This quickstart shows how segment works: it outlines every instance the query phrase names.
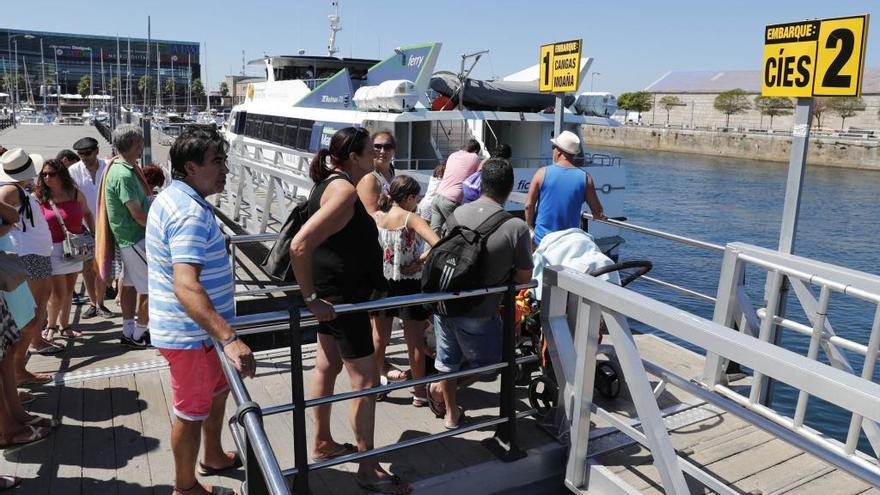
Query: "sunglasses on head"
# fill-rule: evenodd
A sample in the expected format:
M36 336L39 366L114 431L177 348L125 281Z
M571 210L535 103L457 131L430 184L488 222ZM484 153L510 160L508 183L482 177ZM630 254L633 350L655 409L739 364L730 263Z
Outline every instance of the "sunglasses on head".
M384 150L387 151L392 150L396 147L393 144L389 143L374 143L373 146L376 151L380 151Z
M349 156L352 151L353 146L355 142L362 133L369 134L364 128L356 128L355 132L350 139L348 144L347 151L344 156L344 159L348 159Z
M40 175L45 178L54 177L58 175L57 172L42 172Z

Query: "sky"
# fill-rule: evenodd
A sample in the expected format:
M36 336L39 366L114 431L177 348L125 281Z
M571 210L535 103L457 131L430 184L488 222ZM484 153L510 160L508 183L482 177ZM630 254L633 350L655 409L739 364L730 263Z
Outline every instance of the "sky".
M577 0L568 2L445 0L437 3L418 0L341 0L342 29L337 38L338 56L366 58L385 58L397 47L429 41L444 43L436 69L458 72L462 54L486 49L490 51L473 70L474 78L501 77L537 63L540 44L582 38L585 56L593 57L588 90L619 93L643 89L670 70L760 70L764 25L808 19L870 14L874 23L880 22L880 1L824 0L748 0L721 2L714 0L621 0L615 1ZM0 26L21 29L146 38L147 16L151 16L153 38L202 42L203 79L214 90L225 75L241 73L243 49L248 61L267 55L291 55L303 48L308 54L326 55L329 32L327 16L331 11L330 1L257 0L231 1L154 0L139 2L91 0L72 14L70 1L40 0L39 15L30 2L4 2ZM866 67L880 67L880 34L872 36L869 28ZM248 74L258 74L261 68L246 68Z

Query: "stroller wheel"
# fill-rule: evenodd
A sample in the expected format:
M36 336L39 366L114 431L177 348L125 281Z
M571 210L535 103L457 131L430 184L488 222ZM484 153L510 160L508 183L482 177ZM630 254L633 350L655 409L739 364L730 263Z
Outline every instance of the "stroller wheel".
M621 387L619 376L616 369L610 364L606 362L597 363L595 383L594 387L604 399L614 399L619 395Z
M537 410L538 415L542 416L546 416L548 412L557 405L558 393L558 385L552 380L545 376L541 376L532 380L529 386L528 397L531 407Z

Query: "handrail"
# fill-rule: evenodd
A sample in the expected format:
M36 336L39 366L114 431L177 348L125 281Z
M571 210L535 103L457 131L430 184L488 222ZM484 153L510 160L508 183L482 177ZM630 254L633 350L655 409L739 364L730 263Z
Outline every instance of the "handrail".
M646 234L682 243L691 246L718 252L723 253L725 248L721 245L674 234L634 224L630 222L626 222L610 219L599 220L595 219L591 213L583 212L582 216L588 220L595 221Z
M517 419L533 413L535 411L516 412L515 367L520 364L537 361L537 356L515 357L514 296L519 290L536 287L535 281L530 283L474 289L465 291L397 296L367 302L334 305L337 315L429 303L453 299L504 293L506 298L505 304L502 361L498 363L449 373L442 373L365 389L305 400L303 396L303 378L300 330L303 320L314 318L307 308L291 307L290 311L276 311L259 314L235 317L229 322L239 335L285 330L291 334L291 364L293 395L292 403L263 408L251 401L242 379L227 361L220 346L216 346L226 377L230 383L234 399L239 410L238 421L245 429L244 437L233 427L233 436L239 449L247 451L248 466L245 483L249 492L267 491L274 494L288 494L284 477L294 475L294 490L308 492L308 471L366 458L479 429L495 426L499 456L508 461L524 456L517 446L515 423ZM453 430L411 439L334 459L310 464L306 457L305 412L307 408L443 380L485 373L502 371L500 417L465 425ZM294 439L295 467L282 470L275 459L261 422L262 416L292 411L294 416ZM263 479L256 479L254 470L258 467Z

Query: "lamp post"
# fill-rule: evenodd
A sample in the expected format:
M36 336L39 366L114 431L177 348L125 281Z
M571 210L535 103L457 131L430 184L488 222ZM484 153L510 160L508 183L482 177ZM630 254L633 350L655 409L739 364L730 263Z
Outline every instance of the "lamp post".
M601 73L597 72L592 72L591 75L591 81L590 88L590 92L593 92L594 88L594 80L597 75L601 75Z
M35 35L21 33L17 34L10 34L8 36L8 50L12 52L12 44L15 47L14 54L15 59L14 64L14 93L11 99L12 101L12 113L13 127L17 129L16 111L16 107L18 96L18 66L17 43L17 38L21 37L25 39L35 39Z

